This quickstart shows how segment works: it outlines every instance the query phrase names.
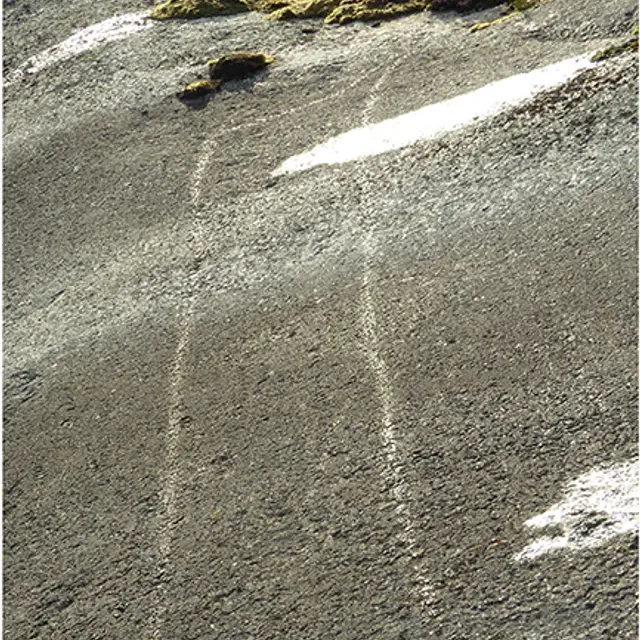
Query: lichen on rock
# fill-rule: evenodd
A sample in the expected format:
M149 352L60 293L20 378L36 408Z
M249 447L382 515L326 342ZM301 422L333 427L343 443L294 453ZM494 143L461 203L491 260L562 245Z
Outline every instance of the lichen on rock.
M431 10L435 11L454 10L460 12L464 12L481 10L503 5L507 5L507 11L523 11L532 8L543 0L432 0L431 5Z
M282 0L274 0L270 7L271 11L270 18L281 19L323 17L325 23L345 24L356 20L371 21L396 17L401 15L424 10L429 6L431 0L290 0L286 2Z
M618 45L613 45L600 50L592 56L591 61L596 62L617 56L628 51L638 50L638 36Z
M301 18L323 18L325 23L345 24L356 20L371 21L394 18L409 13L430 9L434 11L455 10L460 12L479 10L505 4L507 13L522 11L530 8L544 0L166 0L152 9L151 17L158 19L191 19L212 16L227 15L251 10L267 13L269 18L278 20ZM494 23L481 23L476 30L489 26Z
M541 2L543 0L510 0L502 12L502 15L493 20L474 24L469 27L469 32L477 32L502 23L508 20L522 12L532 8Z
M475 23L469 27L469 32L477 32L496 25L506 21L512 18L517 12L510 12L495 19L491 21Z
M203 98L218 90L224 82L242 79L250 77L274 62L275 58L265 53L245 51L236 51L224 55L217 59L208 61L210 79L206 80L201 79L193 82L177 93L178 99L188 101Z
M194 19L213 16L230 15L248 11L250 10L249 6L240 0L167 0L155 6L150 13L151 18L160 20L169 19Z
M357 20L366 21L373 21L392 18L409 13L430 9L434 11L455 10L461 12L485 9L500 5L506 5L506 12L511 13L531 8L543 0L252 0L258 10L270 12L270 18L281 19L323 17L325 23L343 24Z
M342 2L326 16L325 22L343 24L357 20L370 21L392 18L405 14L417 12L426 9L429 5L429 0L412 0L387 2L378 0L361 0L352 2Z

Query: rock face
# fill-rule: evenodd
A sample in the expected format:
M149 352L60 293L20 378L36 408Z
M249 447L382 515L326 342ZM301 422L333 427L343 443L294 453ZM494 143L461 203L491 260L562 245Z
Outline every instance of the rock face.
M273 62L274 58L266 54L246 51L239 51L227 54L217 59L208 62L209 68L209 75L211 80L220 82L234 80L243 79L251 76L263 69Z

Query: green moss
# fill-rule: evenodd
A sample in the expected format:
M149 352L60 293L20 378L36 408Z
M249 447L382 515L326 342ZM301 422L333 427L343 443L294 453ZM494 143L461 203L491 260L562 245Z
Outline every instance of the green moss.
M545 0L510 0L503 15L492 21L477 23L468 28L470 32L476 32L497 25L506 21L517 15L521 12L530 9Z
M356 20L371 21L394 18L402 15L427 9L431 4L431 0L167 0L155 6L151 13L151 17L157 19L191 19L212 16L233 14L251 10L267 13L271 19L286 19L322 17L326 23L345 24ZM507 9L508 15L531 8L545 0L508 0ZM474 32L503 21L506 16L490 22L477 24L471 28Z
M370 21L393 18L401 15L423 10L430 5L430 0L288 0L275 0L269 7L271 19L282 19L323 17L325 23L331 23L344 24L358 20Z
M596 62L614 57L628 51L638 50L638 37L636 36L619 45L615 45L602 49L592 56L591 61Z
M378 0L361 0L354 2L342 2L331 11L324 19L325 23L331 23L344 24L357 20L370 21L393 18L402 15L422 11L430 4L430 0L409 0L405 2L381 2Z
M512 11L524 11L529 9L535 6L541 2L541 0L509 0L509 6Z
M486 22L477 23L468 28L470 32L476 32L490 27L501 23L511 18L518 13L514 11L498 18L492 21Z
M286 19L324 17L328 15L336 6L340 0L263 0L260 6L261 10L269 12L269 18L277 20Z
M155 6L152 10L150 16L151 18L160 20L167 19L195 19L205 17L234 14L248 11L249 7L243 2L239 0L168 0Z
M210 79L193 81L175 95L181 100L191 100L198 99L218 90L223 82L249 77L270 64L274 62L274 58L268 54L242 51L227 54L217 59L208 61Z
M221 83L220 80L199 80L189 84L181 91L177 93L177 97L181 100L189 100L203 97L215 91L219 88Z
M217 59L208 61L209 71L209 75L212 80L225 81L247 78L268 66L274 62L274 58L268 54L245 51L239 51L227 54Z

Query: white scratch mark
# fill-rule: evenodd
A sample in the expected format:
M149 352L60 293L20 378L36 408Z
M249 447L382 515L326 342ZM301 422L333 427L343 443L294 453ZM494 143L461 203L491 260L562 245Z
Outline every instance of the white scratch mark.
M148 18L148 13L132 13L113 17L80 30L62 42L51 47L31 57L9 74L3 85L7 86L18 81L26 75L34 75L48 67L71 58L109 42L124 39L137 32L151 27L153 23Z
M414 522L408 502L410 492L405 479L403 454L400 449L397 430L394 424L394 397L387 364L381 354L379 338L380 329L378 325L376 312L372 296L372 271L368 258L363 278L361 313L361 321L363 329L365 350L369 364L375 376L382 416L382 427L380 435L385 461L385 465L383 474L395 504L395 513L402 527L402 542L410 558L411 566L417 588L419 605L423 609L434 602L434 591L427 577L422 558L423 554L418 546ZM373 237L370 232L365 235L364 245L367 258L372 248Z
M568 59L531 72L512 76L489 84L474 91L374 124L364 123L361 127L336 136L306 152L290 157L274 171L273 176L306 170L319 165L344 163L402 148L421 140L435 138L476 121L495 115L508 107L517 105L544 90L559 86L584 70L597 65L590 60L591 54Z
M638 530L639 520L639 493L638 478L639 468L637 460L604 469L597 469L581 476L570 483L566 498L545 512L526 521L525 525L532 528L543 529L547 527L560 527L561 535L550 537L542 537L528 545L516 556L516 560L525 561L534 559L544 554L558 550L575 551L604 545L614 537Z
M413 516L409 507L410 491L405 478L405 464L394 419L394 396L388 366L381 353L380 336L381 330L378 323L376 310L373 298L375 289L372 259L376 249L376 242L374 234L370 228L364 231L365 220L361 225L364 264L360 313L363 332L363 344L366 356L375 378L382 416L382 426L380 437L385 460L383 475L395 504L395 514L402 528L401 541L407 554L413 574L416 591L415 596L422 611L434 603L434 590L428 578L422 551L418 546ZM366 216L370 221L375 210L375 204L369 194L369 183L373 178L367 175L364 165L356 177L362 184L363 200L362 205ZM380 77L373 87L369 98L363 110L363 121L366 125L370 120L379 89L388 76L388 72Z
M181 307L177 316L178 338L169 381L171 390L169 420L165 441L165 474L161 491L161 501L162 509L159 515L158 531L159 573L163 576L157 588L156 599L156 610L152 620L152 638L157 639L161 638L168 605L167 583L163 577L170 571L171 553L175 530L177 493L180 481L179 446L183 422L186 417L186 408L184 404L185 364L194 324L194 314L200 277L197 268L184 283ZM206 241L200 209L201 186L214 146L213 141L207 140L203 145L190 185L190 199L193 221L192 254L195 260L202 260L206 255Z
M175 527L177 490L180 481L178 452L182 421L186 415L183 399L183 391L185 380L185 362L194 324L194 312L197 299L200 272L196 271L184 284L182 309L178 313L178 332L179 336L170 376L171 398L171 406L168 426L165 441L165 474L161 494L162 511L159 518L158 544L160 573L168 573L171 557L171 550ZM207 241L205 235L204 211L202 205L202 183L215 146L215 140L206 140L203 144L189 187L189 193L193 223L192 254L196 260L202 260L207 255ZM162 579L158 586L156 596L156 609L152 622L152 637L157 640L162 637L162 630L165 623L168 599L167 583ZM226 133L235 132L251 128L270 119L270 117L263 117L227 130ZM323 97L300 108L292 108L278 115L283 117L308 108L309 104L318 104L331 98Z

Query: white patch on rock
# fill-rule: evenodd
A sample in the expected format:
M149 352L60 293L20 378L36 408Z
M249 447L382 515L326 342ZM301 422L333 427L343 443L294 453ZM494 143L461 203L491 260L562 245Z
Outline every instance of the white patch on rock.
M71 58L108 42L124 39L137 32L152 27L152 22L146 13L132 13L113 17L80 30L62 42L51 47L31 57L10 74L4 84L8 85L21 79L25 74L33 75L52 65Z
M432 139L481 119L495 115L506 108L521 103L542 91L561 85L582 71L596 65L590 60L591 54L572 58L527 73L515 75L489 84L476 90L376 124L369 124L336 136L304 153L290 157L274 171L273 176L306 170L319 165L344 163L402 148L421 140Z
M603 469L596 469L571 482L565 500L554 505L547 511L526 521L525 526L540 529L551 527L560 527L561 534L554 537L542 537L527 545L515 558L519 561L532 560L544 554L558 550L579 550L603 545L616 536L638 530L639 514L638 462L634 461Z

